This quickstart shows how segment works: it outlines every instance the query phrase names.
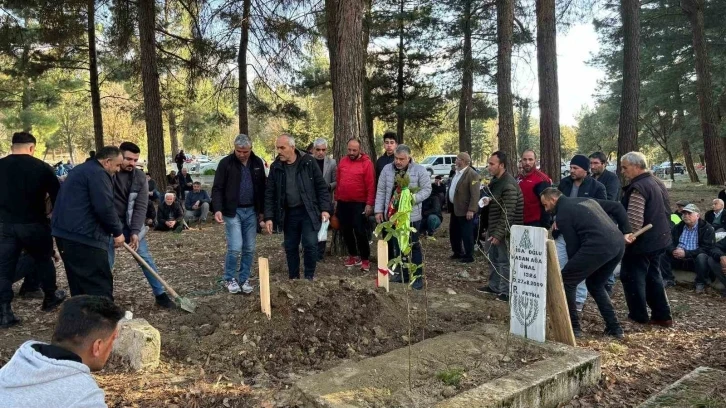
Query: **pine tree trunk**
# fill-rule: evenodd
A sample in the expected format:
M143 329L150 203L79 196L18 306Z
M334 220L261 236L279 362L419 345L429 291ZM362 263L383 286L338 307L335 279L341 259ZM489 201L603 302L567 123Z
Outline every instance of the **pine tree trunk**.
M690 181L696 183L700 182L694 165L689 142L685 138L685 136L682 131L685 118L685 113L683 108L682 97L680 89L680 84L676 82L675 85L675 100L677 108L676 116L675 129L676 131L680 131L681 143L681 148L684 159L686 170L688 173Z
M238 99L239 121L239 133L249 135L248 109L248 99L247 88L248 84L247 71L247 55L249 39L251 0L243 0L243 14L241 30L240 44L238 52L238 71L239 80Z
M557 70L556 34L555 0L537 0L536 4L537 26L537 53L539 88L540 134L540 152L541 170L551 177L554 183L559 182L561 175L561 156L559 110L559 96Z
M473 105L473 67L472 44L472 15L471 17L472 0L467 0L464 2L463 19L463 31L464 37L463 46L462 85L459 105L458 118L459 148L459 152L465 152L472 154L471 120Z
M88 20L88 25L87 29L89 52L89 59L90 87L92 111L94 130L94 138L96 150L100 150L104 145L102 113L100 98L100 90L98 74L97 55L96 51L95 0L88 0L87 6Z
M694 165L693 159L691 151L689 142L682 138L681 145L682 153L684 157L685 164L687 172L688 172L690 181L694 183L699 183L700 181Z
M704 0L682 0L681 5L690 22L693 38L693 43L695 54L696 82L700 117L704 143L706 172L708 185L722 185L726 179L726 140L719 138L712 92L713 88L704 25L704 19L703 10L705 5Z
M32 101L32 95L30 89L30 79L24 75L22 79L23 87L21 98L21 114L30 108ZM26 72L27 66L29 63L29 59L30 49L28 45L24 45L23 52L21 58L21 72ZM20 115L22 122L22 131L27 132L31 132L33 127L30 119L30 115L26 115Z
M162 121L162 113L156 52L155 35L155 0L139 0L138 12L141 68L144 100L144 111L146 126L148 153L148 168L150 173L154 175L160 191L164 191L166 187L166 170L164 154L164 139Z
M371 110L371 99L370 82L366 70L366 64L363 64L363 84L364 96L363 94L364 114L368 143L371 147L370 157L375 163L377 152L375 149L374 120ZM366 6L366 11L363 23L363 37L364 41L363 45L363 49L367 51L368 46L370 39L370 26L372 6L372 0L365 0Z
M174 109L169 109L167 112L167 119L169 126L169 132L171 145L172 155L172 159L177 155L179 151L179 147L178 130L176 116Z
M404 143L405 117L404 108L405 108L404 81L405 56L404 41L404 12L405 0L399 0L399 14L398 18L399 38L397 64L397 92L396 96L397 102L396 110L397 126L397 143L401 144Z
M623 34L624 38L623 53L623 79L618 138L618 160L626 153L637 150L639 93L640 89L639 67L640 57L640 4L639 0L621 0L621 18L623 22ZM620 174L620 167L617 165L617 173Z
M498 139L499 150L503 151L508 156L508 164L507 169L512 175L517 175L517 168L516 139L512 99L511 80L513 36L514 0L497 0L497 30L498 44L497 79L499 122Z
M347 141L352 138L360 139L362 151L369 154L374 154L367 132L364 110L363 95L366 51L364 47L363 28L363 18L367 3L363 0L326 0L326 9L328 41L330 60L334 115L334 138L333 149L335 157L341 157L346 154Z

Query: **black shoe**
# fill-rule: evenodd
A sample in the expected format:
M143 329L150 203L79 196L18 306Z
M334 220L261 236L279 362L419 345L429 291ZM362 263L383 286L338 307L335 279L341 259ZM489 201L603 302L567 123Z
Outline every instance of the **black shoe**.
M613 285L607 284L605 286L606 293L607 291L608 296L612 298L613 290Z
M163 293L154 297L157 305L163 308L170 309L176 309L177 306L166 293Z
M45 312L50 312L56 308L65 300L66 296L66 292L62 290L57 290L51 293L46 293L41 307L41 310Z
M44 298L44 294L40 289L26 290L21 287L20 291L18 293L19 296L24 299L40 299Z
M496 298L496 300L505 302L509 302L510 297L509 296L509 295L502 293L503 294L499 294Z
M389 275L389 282L392 283L403 283L402 276L402 274L401 273L397 273L392 275Z
M460 258L458 262L461 263L473 263L474 261L474 259L472 258Z
M450 256L449 259L459 259L463 257L459 254L454 254Z
M672 280L665 280L663 284L665 289L666 288L675 287L676 285L674 281Z
M477 288L477 291L484 293L496 295L498 296L500 293L494 290L487 286L485 286Z
M22 321L14 315L10 303L0 304L0 328L8 328L15 325L20 323Z
M416 279L411 286L414 290L422 290L424 285L423 284L423 279L420 277Z
M621 328L613 329L606 328L603 333L603 335L614 337L620 340L624 339L624 334L622 329Z
M577 328L573 328L573 333L575 338L581 338L583 337L583 333L582 333L581 329Z

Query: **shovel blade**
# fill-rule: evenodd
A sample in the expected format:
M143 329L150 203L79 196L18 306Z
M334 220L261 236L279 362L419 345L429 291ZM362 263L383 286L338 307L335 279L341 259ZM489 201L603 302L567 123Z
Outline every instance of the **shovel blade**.
M190 313L194 313L196 308L196 304L191 300L186 298L180 297L179 296L176 300L178 304L181 309Z

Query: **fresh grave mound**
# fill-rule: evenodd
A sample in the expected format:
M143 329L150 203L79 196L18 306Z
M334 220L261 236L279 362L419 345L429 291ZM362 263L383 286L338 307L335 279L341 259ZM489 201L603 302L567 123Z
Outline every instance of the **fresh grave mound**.
M688 407L699 408L722 407L726 406L726 371L705 367L699 367L659 393L649 399L639 407L642 408Z
M355 407L434 406L438 404L454 407L477 406L498 406L501 402L512 406L551 406L571 398L580 386L595 383L599 376L599 354L564 346L536 343L508 334L503 328L492 325L483 325L480 330L447 334L412 345L410 349L405 347L380 356L342 365L322 373L299 380L296 386L306 404L324 407ZM491 387L484 392L476 391L487 386ZM492 387L500 378L502 383Z

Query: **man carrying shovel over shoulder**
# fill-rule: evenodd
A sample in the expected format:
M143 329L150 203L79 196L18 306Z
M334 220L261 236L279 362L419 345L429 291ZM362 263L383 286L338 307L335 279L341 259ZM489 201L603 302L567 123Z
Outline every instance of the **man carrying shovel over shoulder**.
M144 172L136 167L140 154L140 149L136 144L129 142L124 142L119 146L123 159L120 171L113 178L113 201L116 212L123 227L123 233L125 240L152 269L158 273L158 269L151 256L145 236L147 230L144 224L148 205L154 205L149 203L148 184ZM176 306L166 293L161 283L139 262L140 266L152 289L157 305L164 308L172 309ZM113 270L115 255L113 244L110 244L108 254L110 266Z

